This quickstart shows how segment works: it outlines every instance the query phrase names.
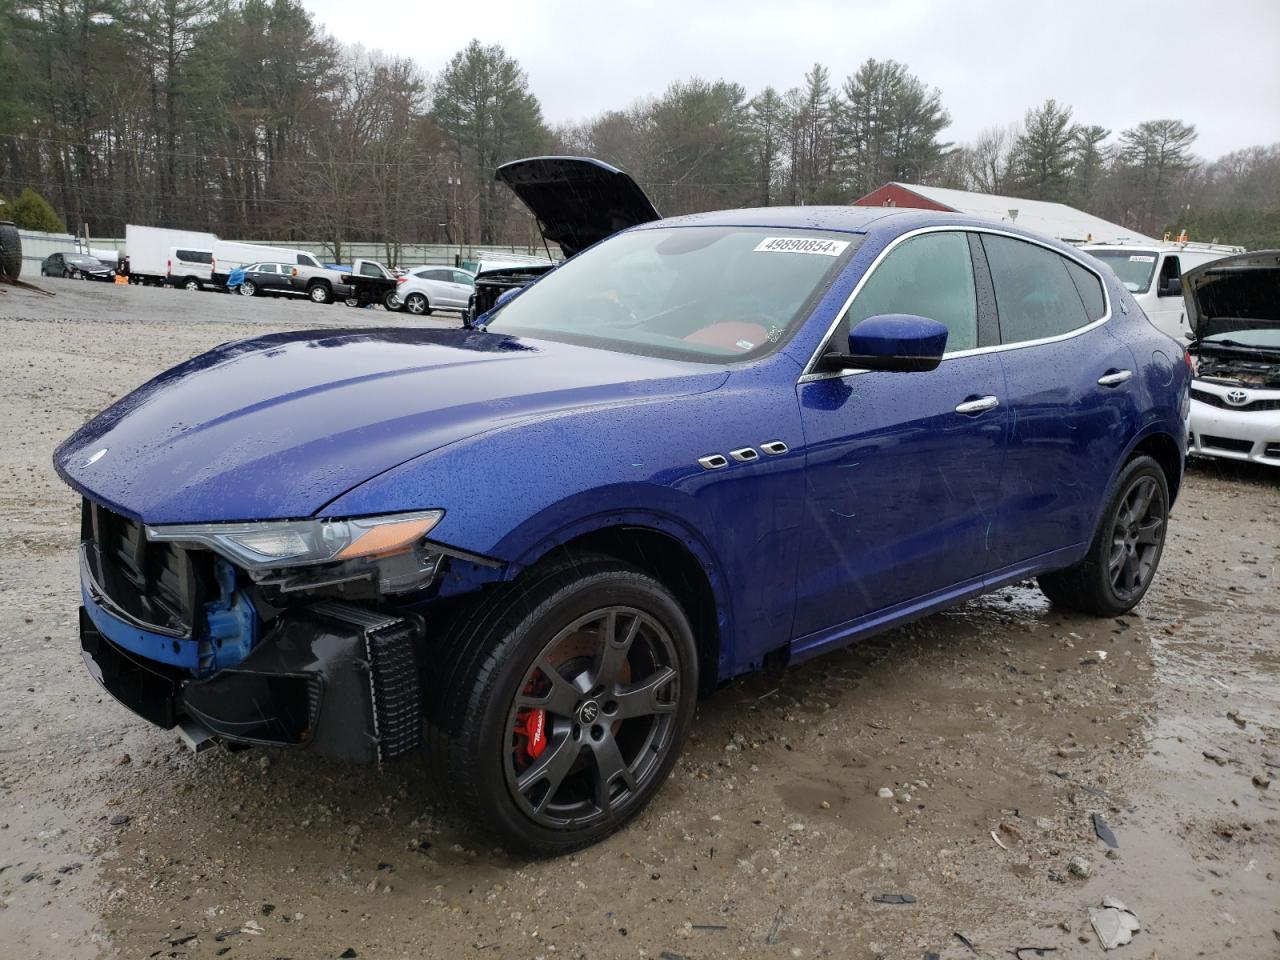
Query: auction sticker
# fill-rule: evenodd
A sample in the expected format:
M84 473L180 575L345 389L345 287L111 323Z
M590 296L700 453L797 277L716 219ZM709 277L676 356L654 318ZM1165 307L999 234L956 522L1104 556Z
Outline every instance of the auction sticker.
M754 248L754 252L771 252L813 254L837 257L848 247L849 242L817 238L789 237L766 237Z
M1130 262L1147 263L1154 263L1157 257L1149 255L1132 255L1128 258Z

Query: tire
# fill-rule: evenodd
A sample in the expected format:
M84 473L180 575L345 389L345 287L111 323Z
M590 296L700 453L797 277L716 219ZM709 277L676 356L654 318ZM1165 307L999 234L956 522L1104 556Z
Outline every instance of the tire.
M22 248L21 239L16 226L10 223L0 223L0 274L16 280L20 276L22 264Z
M426 296L420 293L415 292L409 294L405 297L403 306L406 311L413 315L430 315L432 311Z
M252 297L258 294L256 286L252 281L246 280L240 284L238 290L241 296Z
M1073 567L1040 576L1037 581L1045 595L1055 604L1103 617L1112 617L1128 612L1141 601L1154 578L1162 553L1167 529L1170 500L1167 480L1161 466L1152 457L1139 455L1127 463L1117 479L1086 557Z
M332 296L330 288L323 283L316 283L307 288L307 292L308 296L312 302L319 304L327 304L331 302Z
M182 285L184 290L191 291L199 291L203 288L200 282L197 278L189 277L184 280Z
M382 303L385 310L393 312L397 312L402 309L402 305L395 290L391 290L386 293L383 298Z
M610 558L579 556L539 565L457 616L432 658L439 668L428 673L427 766L459 813L510 849L537 856L553 856L588 846L616 832L641 811L667 778L691 726L696 704L698 659L690 621L671 593L653 577ZM627 646L607 644L606 634Z

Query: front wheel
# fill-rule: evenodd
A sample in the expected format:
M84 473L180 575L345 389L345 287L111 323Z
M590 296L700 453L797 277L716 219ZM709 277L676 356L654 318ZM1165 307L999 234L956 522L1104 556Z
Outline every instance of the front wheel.
M256 295L257 291L256 285L252 281L246 280L240 284L238 289L241 296L252 297Z
M391 290L384 295L382 303L384 307L387 311L396 312L400 311L402 307L398 294L395 290Z
M1168 484L1163 470L1153 458L1143 455L1132 459L1121 472L1113 488L1114 492L1103 514L1088 553L1082 561L1073 567L1040 576L1038 580L1041 589L1052 602L1100 616L1116 616L1127 612L1140 602L1152 582L1160 560L1165 540L1170 503Z
M437 662L453 666L433 673L429 722L429 764L460 812L511 848L542 856L564 853L597 842L620 829L643 809L665 780L677 758L693 718L698 683L696 646L689 620L670 590L647 574L605 557L582 559L534 569L454 625Z

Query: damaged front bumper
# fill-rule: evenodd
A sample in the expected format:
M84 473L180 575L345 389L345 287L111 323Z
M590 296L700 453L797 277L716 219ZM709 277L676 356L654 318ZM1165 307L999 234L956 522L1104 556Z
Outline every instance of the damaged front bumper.
M279 617L243 661L201 678L179 663L190 640L151 633L99 603L88 590L80 614L81 653L91 674L120 703L161 728L194 727L231 744L289 747L356 762L382 762L414 749L420 741L422 724L421 681L414 650L420 649L423 625L418 617L385 613L351 603L327 601L296 608ZM157 658L146 644L165 645L172 658Z

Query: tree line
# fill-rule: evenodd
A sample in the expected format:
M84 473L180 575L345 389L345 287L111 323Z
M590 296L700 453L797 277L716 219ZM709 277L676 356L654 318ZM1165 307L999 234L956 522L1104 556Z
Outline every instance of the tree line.
M738 82L692 78L583 122L555 125L546 120L525 70L499 45L473 41L432 74L411 60L341 45L295 0L0 0L0 195L14 199L4 210L104 236L120 235L126 222L203 229L234 238L324 241L340 259L345 243L383 242L392 261L399 243L538 243L536 226L492 174L503 161L545 152L592 154L632 173L666 215L745 205L847 203L892 180L1066 202L1147 234L1188 229L1195 238L1280 246L1280 145L1252 147L1207 163L1194 154L1196 128L1177 119L1149 119L1117 132L1089 122L1052 98L962 144L945 139L951 121L942 94L896 61L869 59L841 79L816 63L793 89L749 92Z

